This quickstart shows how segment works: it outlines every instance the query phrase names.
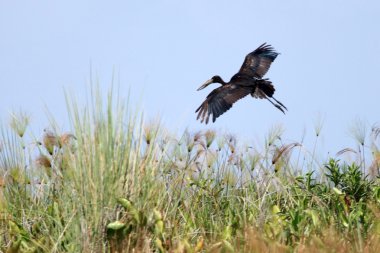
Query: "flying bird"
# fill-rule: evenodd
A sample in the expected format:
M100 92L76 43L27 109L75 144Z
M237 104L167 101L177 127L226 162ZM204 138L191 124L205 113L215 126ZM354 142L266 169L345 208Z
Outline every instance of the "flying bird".
M218 83L222 85L215 89L209 94L204 102L200 105L196 111L198 120L199 119L207 124L212 116L213 123L221 115L232 107L235 102L249 94L255 98L266 99L270 102L277 108L284 113L287 108L279 101L273 97L275 89L270 80L266 78L263 78L269 69L271 64L279 54L275 51L273 47L264 43L255 50L247 55L238 73L237 73L231 78L229 82L225 82L220 76L216 75L214 76L197 89L198 91L205 88L212 83Z

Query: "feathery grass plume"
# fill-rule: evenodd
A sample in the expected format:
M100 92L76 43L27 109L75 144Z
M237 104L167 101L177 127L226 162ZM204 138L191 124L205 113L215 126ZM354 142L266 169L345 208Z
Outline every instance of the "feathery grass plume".
M38 167L42 168L49 177L51 177L52 173L51 169L52 169L51 163L50 159L46 156L41 154L41 155L36 158L35 163L37 166Z
M188 153L191 153L192 152L195 145L195 138L196 140L195 136L191 136L191 135L188 131L187 129L184 133L184 137L183 137L185 141L185 145Z
M237 141L236 136L235 136L232 134L227 134L225 138L227 142L231 144L232 145L236 146Z
M53 155L54 151L54 148L59 146L58 136L56 135L51 131L47 129L44 129L44 133L42 142L44 146L50 155Z
M230 147L231 152L228 157L228 161L227 159L228 165L229 165L233 166L238 164L239 159L238 152L237 153L235 147L231 146L233 147Z
M276 149L272 159L272 164L276 164L281 157L284 156L289 156L289 154L293 148L300 146L303 146L299 143L290 143L292 144L284 145L280 148Z
M367 132L367 126L366 122L362 119L360 118L356 118L356 119L350 127L350 129L349 129L352 136L360 145L364 146L365 144L365 140Z
M205 132L206 146L208 149L212 144L215 139L216 134L214 130L208 130Z
M12 113L11 116L10 124L11 128L15 131L17 135L21 138L24 136L26 129L29 124L30 120L30 116L25 113L26 112L21 111L17 113Z
M269 131L265 141L266 141L266 146L268 147L272 146L275 142L277 140L281 140L281 136L282 136L285 130L284 129L282 125L278 124L273 126L272 126Z
M318 139L320 135L323 125L324 120L321 115L322 114L318 114L317 118L314 121L314 129L316 137L314 144L313 150L312 153L312 158L310 166L310 169L312 169L315 160L315 155Z
M0 170L7 172L14 169L21 169L26 168L26 151L24 148L24 141L12 130L6 129L0 124Z
M158 142L159 147L161 152L166 152L164 151L168 148L170 141L169 136L164 136L166 137L160 138L160 140Z
M260 154L256 152L252 152L254 153L249 153L248 157L245 159L248 160L250 171L254 171L254 170L257 166L258 165L259 165L261 158Z
M319 137L320 134L323 127L324 121L324 117L320 114L319 113L314 121L314 130L317 137Z
M40 155L40 156L36 158L35 162L37 163L35 164L42 167L51 168L51 162L49 158L48 157L44 155Z
M355 149L350 148L346 148L344 149L343 149L336 153L336 156L340 156L344 154L344 153L348 153L350 152L356 154L357 154L357 151L353 150Z
M181 171L187 168L188 166L188 165L185 159L179 156L178 157L172 164L172 169L176 169L177 171Z
M351 125L350 130L352 136L361 146L361 151L359 146L359 150L361 154L362 152L362 157L360 157L361 161L362 165L361 163L363 173L366 168L365 155L365 149L364 151L365 144L365 140L367 132L367 126L366 122L362 119L361 118L357 118L353 124Z
M72 140L76 140L76 138L73 134L69 133L66 133L62 134L59 138L59 145L61 148L65 146L69 146L71 144Z
M219 136L217 138L217 151L221 151L224 146L226 143L226 138Z
M203 135L202 131L199 131L195 133L193 139L194 139L194 143L198 145L204 149L205 150L207 149L206 140L205 142L204 133Z
M206 158L207 160L207 168L209 168L209 169L213 167L217 160L217 154L213 151L212 151L208 153Z
M239 172L242 172L246 170L246 166L245 157L243 157L243 153L240 153L237 158L237 170L238 168Z
M145 125L144 126L143 128L144 132L144 139L147 145L150 145L152 140L155 139L156 136L159 130L159 122L154 123L153 121Z
M202 133L203 132L199 131L195 133L193 137L194 142L197 143L201 141L202 141Z
M231 153L234 154L236 150L237 146L236 147L237 141L237 140L235 136L231 134L227 134L226 137L226 141L228 146Z

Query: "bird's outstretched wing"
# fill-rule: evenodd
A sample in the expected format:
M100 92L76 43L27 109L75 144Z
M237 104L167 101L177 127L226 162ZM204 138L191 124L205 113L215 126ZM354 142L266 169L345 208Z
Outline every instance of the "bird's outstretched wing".
M234 103L238 100L246 96L252 92L253 87L247 86L242 86L231 84L228 85L225 85L215 89L209 94L204 102L200 105L196 111L198 114L197 119L201 119L201 123L202 122L208 123L211 115L212 115L212 120L214 123L217 117L218 117L231 108Z
M259 47L255 50L247 55L239 71L239 73L240 73L252 76L252 77L261 78L265 75L270 67L271 63L275 60L279 53L275 52L273 47L264 43Z

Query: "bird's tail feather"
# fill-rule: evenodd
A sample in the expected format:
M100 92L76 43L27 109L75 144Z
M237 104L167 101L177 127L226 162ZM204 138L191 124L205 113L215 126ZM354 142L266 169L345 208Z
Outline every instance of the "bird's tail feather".
M257 89L258 89L262 92L268 97L272 97L275 91L275 89L272 83L269 79L259 79L261 80L257 80Z

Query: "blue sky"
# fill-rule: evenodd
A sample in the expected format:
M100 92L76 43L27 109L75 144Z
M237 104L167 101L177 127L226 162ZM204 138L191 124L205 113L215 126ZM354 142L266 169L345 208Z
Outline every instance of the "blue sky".
M120 84L120 95L126 97L130 88L134 101L140 101L148 118L154 118L159 114L165 126L174 131L181 131L187 127L193 131L210 128L235 134L241 139L262 141L271 126L281 124L285 127L285 142L299 141L306 130L306 140L314 140L314 123L318 117L323 117L324 121L320 146L323 151L334 153L354 144L349 132L350 125L358 118L366 122L369 128L379 121L378 99L380 92L380 1L374 1L231 1L66 1L0 1L0 118L6 122L10 111L22 109L31 115L33 125L38 131L48 126L46 106L62 127L66 126L66 106L63 92L64 88L74 93L84 105L89 89L90 67L104 90L109 89L113 72ZM280 54L266 76L272 80L276 88L275 97L286 105L289 110L285 116L268 102L248 97L240 101L213 124L205 126L196 121L194 111L215 86L199 92L195 90L205 81L217 73L227 80L238 71L246 54L264 42L271 43Z

